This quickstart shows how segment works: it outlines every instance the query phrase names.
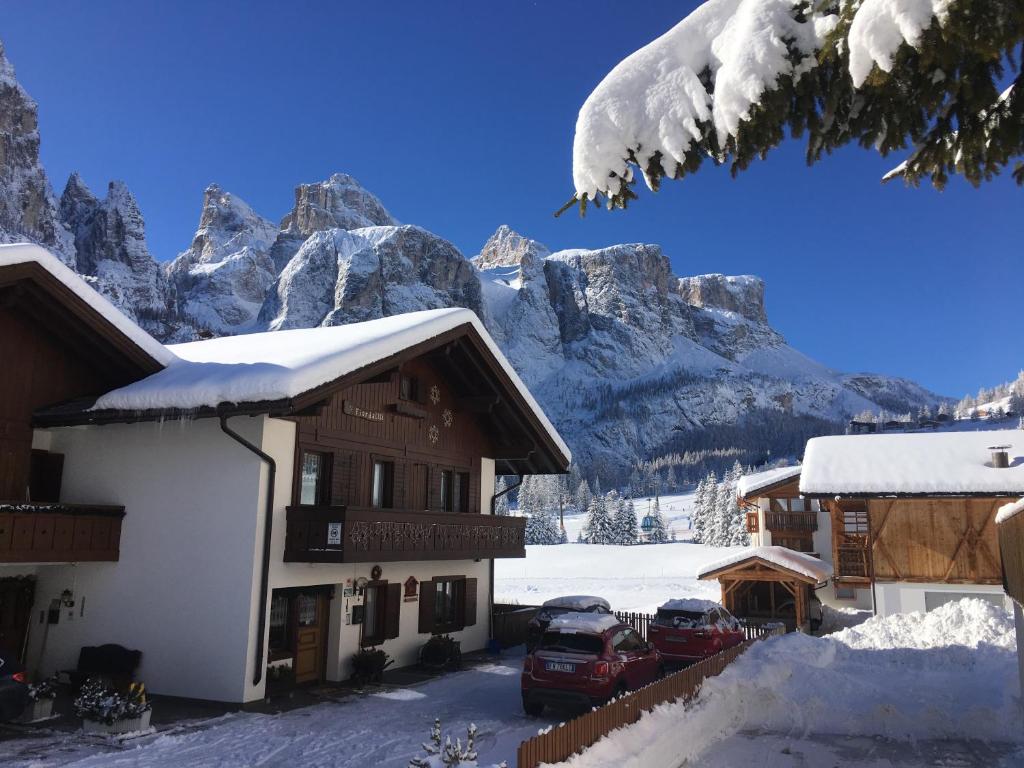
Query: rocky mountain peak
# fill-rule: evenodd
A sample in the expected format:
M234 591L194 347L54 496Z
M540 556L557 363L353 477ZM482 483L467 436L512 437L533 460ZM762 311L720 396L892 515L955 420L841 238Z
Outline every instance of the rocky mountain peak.
M524 260L528 262L527 267L550 255L550 249L537 241L524 237L503 223L484 245L479 255L472 259L475 266L481 270L524 266Z
M678 280L678 292L688 304L701 308L718 309L736 313L751 321L764 324L768 322L764 304L764 282L761 278L749 275L731 276L716 273L682 278Z
M292 211L281 221L281 229L308 236L314 232L337 228L348 230L372 226L390 226L399 224L388 212L378 198L360 185L358 181L348 174L335 173L328 180L316 183L299 185L295 191L295 204Z
M0 43L0 242L33 241L46 246L68 265L73 267L75 260L74 247L71 236L60 220L55 196L39 160L40 136L38 130L38 112L36 104L16 80L13 66L6 57Z
M218 262L245 247L261 252L268 252L278 234L278 229L273 223L257 214L243 199L223 190L218 184L212 184L205 188L199 225L190 248L186 253L190 254L190 264Z

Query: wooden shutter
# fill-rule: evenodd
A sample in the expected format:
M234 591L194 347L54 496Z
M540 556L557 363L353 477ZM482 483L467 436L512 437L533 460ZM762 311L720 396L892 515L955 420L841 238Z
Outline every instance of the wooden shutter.
M464 618L463 622L464 626L475 626L477 619L477 578L466 578L464 584Z
M399 637L399 625L400 609L402 601L401 585L397 583L393 584L389 583L385 585L383 590L385 599L384 610L383 635L385 639L393 639Z
M418 629L419 633L432 633L434 628L434 602L435 600L433 580L420 581L419 610L419 624Z

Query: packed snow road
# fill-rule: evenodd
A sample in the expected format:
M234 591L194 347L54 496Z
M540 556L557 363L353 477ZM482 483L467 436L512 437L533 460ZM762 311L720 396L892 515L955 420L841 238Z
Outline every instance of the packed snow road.
M506 760L514 766L517 744L556 721L544 718L527 718L522 711L519 687L520 658L513 656L412 687L347 698L275 715L237 713L128 742L121 747L91 740L79 734L55 733L36 738L0 741L0 765L24 768L71 766L77 768L214 768L286 767L321 768L406 768L411 757L423 754L420 744L428 739L435 716L442 718L443 733L465 740L467 726L472 722L478 726L477 743L481 766Z

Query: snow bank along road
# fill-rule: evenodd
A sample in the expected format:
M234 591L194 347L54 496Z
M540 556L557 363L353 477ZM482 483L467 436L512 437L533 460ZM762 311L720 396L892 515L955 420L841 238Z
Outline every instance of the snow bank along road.
M254 766L281 768L406 768L410 757L423 754L418 745L427 740L435 717L441 717L444 732L465 740L466 728L473 721L478 726L477 743L481 766L506 760L514 766L517 744L556 721L526 717L522 712L518 677L522 659L515 657L460 672L418 686L321 704L276 715L238 713L211 720L196 727L140 739L121 748L92 741L78 734L51 734L37 738L0 742L0 765L24 768L47 768L60 765L88 768L247 768Z
M583 754L561 764L562 768L673 768L689 764L710 768L731 768L742 765L773 766L908 766L913 765L1024 766L1024 735L1021 730L1013 621L1006 611L974 599L946 605L930 613L873 618L860 625L823 638L794 634L757 643L718 677L708 680L694 703L661 706L630 727L614 733ZM940 762L929 762L929 755L938 755Z

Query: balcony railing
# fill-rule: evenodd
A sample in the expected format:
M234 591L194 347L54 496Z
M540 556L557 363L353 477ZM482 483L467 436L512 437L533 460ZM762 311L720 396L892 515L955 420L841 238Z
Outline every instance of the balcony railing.
M869 575L868 553L866 545L858 543L843 543L836 546L835 578L840 579L867 579Z
M766 526L771 532L792 531L808 531L812 532L818 530L817 512L765 512L765 519Z
M287 507L287 525L284 562L348 563L521 557L525 556L525 519L504 516L341 507L300 507Z
M125 514L124 507L95 505L0 502L0 563L65 563L118 560L122 519Z

